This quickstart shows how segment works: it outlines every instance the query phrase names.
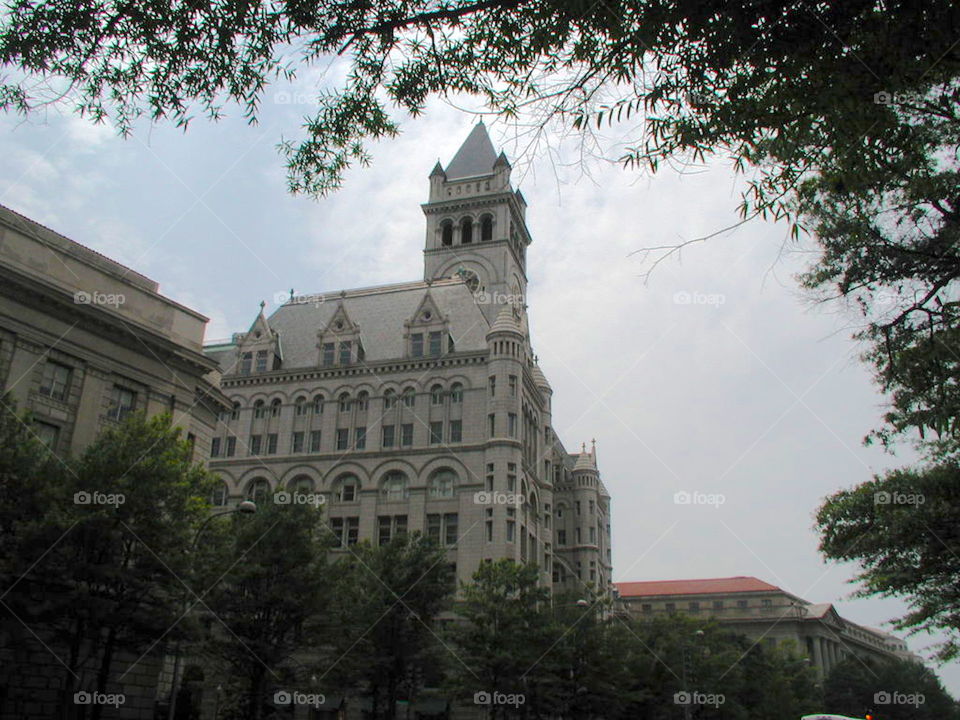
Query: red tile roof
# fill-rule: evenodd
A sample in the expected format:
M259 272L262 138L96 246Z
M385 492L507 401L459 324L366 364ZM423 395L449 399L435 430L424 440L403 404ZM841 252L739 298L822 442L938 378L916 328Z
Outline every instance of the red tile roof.
M690 595L751 592L780 591L780 588L753 577L743 576L725 578L628 582L616 583L620 597L624 598L644 596Z

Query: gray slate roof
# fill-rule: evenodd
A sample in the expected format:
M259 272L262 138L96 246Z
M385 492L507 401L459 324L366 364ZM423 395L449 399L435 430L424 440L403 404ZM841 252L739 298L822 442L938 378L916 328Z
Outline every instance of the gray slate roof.
M473 129L445 170L448 181L452 180L492 174L494 165L498 157L484 124L480 122Z
M430 285L422 281L308 296L304 297L305 302L286 303L268 317L270 328L278 333L283 346L283 367L287 369L318 366L317 332L325 329L341 304L350 320L359 327L366 363L402 358L405 354L404 323L412 318L429 292L440 315L448 318L450 333L455 343L455 351L481 351L487 348L486 333L491 327L462 279L436 280ZM238 349L232 344L207 346L207 354L218 361L224 373L232 373Z

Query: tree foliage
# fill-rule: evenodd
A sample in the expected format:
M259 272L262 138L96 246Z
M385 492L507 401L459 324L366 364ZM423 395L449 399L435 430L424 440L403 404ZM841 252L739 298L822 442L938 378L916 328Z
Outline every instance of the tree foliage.
M830 559L857 562L861 568L856 578L861 584L859 595L899 596L906 599L910 609L896 624L899 629L945 631L947 639L938 652L943 661L960 656L960 470L954 462L912 469L897 470L851 489L838 492L826 500L817 513L817 528L821 535L820 551Z

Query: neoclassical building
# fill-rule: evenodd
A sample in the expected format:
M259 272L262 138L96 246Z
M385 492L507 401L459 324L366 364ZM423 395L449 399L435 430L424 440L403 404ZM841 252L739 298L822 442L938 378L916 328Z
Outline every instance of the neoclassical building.
M525 218L526 204L521 193L511 186L511 166L504 153L497 154L482 123L476 126L445 169L438 163L429 176L423 280L305 296L293 296L268 317L262 308L247 332L234 335L230 342L205 347L206 354L220 364L222 389L233 409L222 414L211 445L211 467L224 481L216 502L226 504L247 497L270 501L276 492L323 495L327 520L344 548L359 541L385 542L399 532L420 531L448 547L460 580L468 580L482 561L507 557L540 565L543 583L575 591L592 582L600 592L611 592L610 499L598 472L595 447L569 454L553 430L551 388L534 355L526 309L526 251L532 240Z

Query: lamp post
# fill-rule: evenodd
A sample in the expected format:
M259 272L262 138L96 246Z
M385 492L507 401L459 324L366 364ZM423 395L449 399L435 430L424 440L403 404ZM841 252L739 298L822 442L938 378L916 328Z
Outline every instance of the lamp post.
M223 512L212 514L205 519L198 528L191 544L191 555L195 552L202 534L213 519L236 513L247 514L254 514L257 510L256 504L250 500L244 500L236 506ZM168 720L174 720L179 690L180 656L180 641L178 637L174 650L174 663L171 696L167 716ZM183 610L181 618L185 616L188 610L189 597L187 589L185 590L182 603Z

